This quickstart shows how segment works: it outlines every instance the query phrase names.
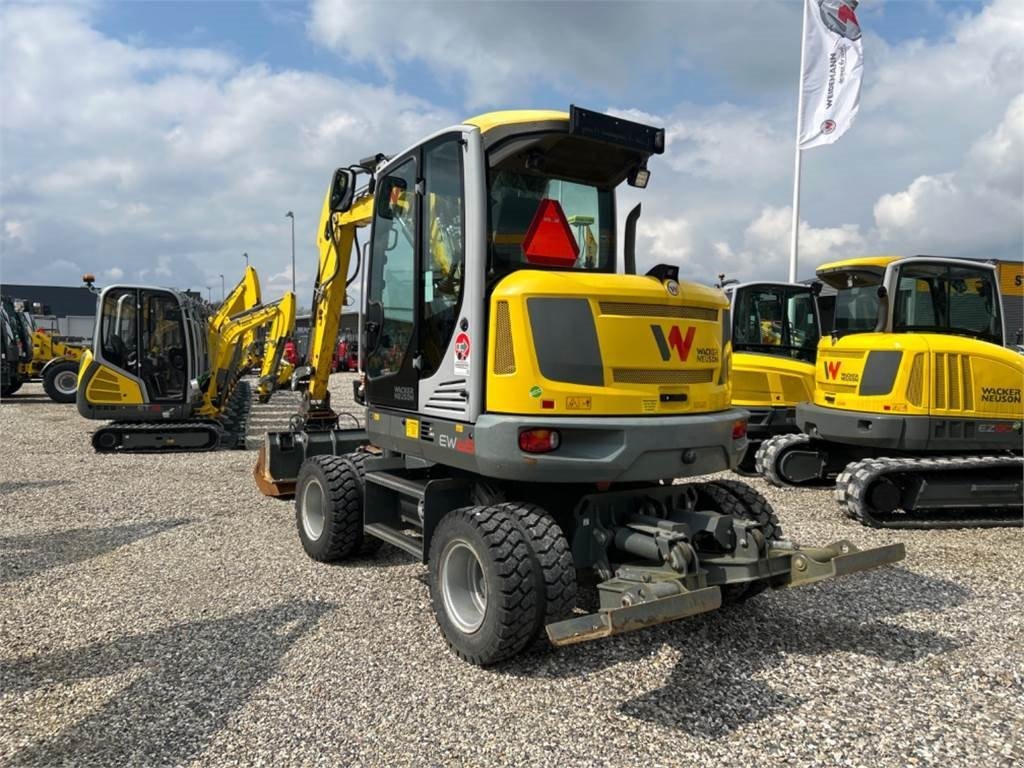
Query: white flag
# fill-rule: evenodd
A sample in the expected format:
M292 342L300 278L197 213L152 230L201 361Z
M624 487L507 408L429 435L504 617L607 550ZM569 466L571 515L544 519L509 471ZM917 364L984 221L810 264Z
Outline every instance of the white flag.
M805 149L833 143L848 130L858 112L863 66L861 30L855 14L857 0L805 0L803 70L801 75L802 107L798 148Z

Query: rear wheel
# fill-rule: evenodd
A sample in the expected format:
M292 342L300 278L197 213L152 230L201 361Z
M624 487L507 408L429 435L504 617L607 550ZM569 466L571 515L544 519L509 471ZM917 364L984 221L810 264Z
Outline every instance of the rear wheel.
M429 560L429 583L433 610L446 641L455 653L467 661L482 666L496 663L520 653L531 641L544 614L539 585L541 578L536 559L512 511L498 507L475 506L452 510L442 520L432 536Z
M494 507L511 513L513 520L525 538L531 550L538 578L537 586L541 603L534 638L544 637L544 626L570 617L576 604L577 588L575 566L567 539L556 521L542 508L533 503L502 503Z
M705 504L721 513L759 523L764 537L768 541L782 537L782 529L777 516L768 500L756 490L742 482L729 480L722 480L703 484L699 492L699 503ZM767 580L724 585L721 589L723 603L733 603L742 602L763 592L768 586Z
M4 386L0 392L0 396L8 397L16 393L21 388L23 381L19 379L11 381L8 385Z
M323 562L335 562L351 557L359 551L364 540L363 525L363 497L361 483L353 466L342 457L328 456L316 456L303 463L296 483L296 522L300 540L306 553L315 560Z
M43 379L43 386L46 393L55 403L72 403L76 400L78 372L79 364L73 361L65 361L59 363L55 363L46 369Z

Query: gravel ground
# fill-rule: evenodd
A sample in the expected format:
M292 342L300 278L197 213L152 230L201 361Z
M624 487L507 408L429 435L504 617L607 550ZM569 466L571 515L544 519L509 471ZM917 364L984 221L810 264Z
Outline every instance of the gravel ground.
M1021 530L909 532L873 532L840 517L827 491L779 491L754 482L773 501L791 537L808 543L847 538L866 546L904 540L909 556L901 566L799 590L772 592L738 607L609 640L526 656L496 669L479 670L448 653L430 612L424 567L387 546L375 559L330 567L311 562L300 549L291 504L263 498L251 479L254 452L228 451L200 455L96 456L88 445L93 425L30 385L0 406L0 762L12 765L96 764L565 765L878 765L1007 766L1024 762L1024 602ZM335 375L336 405L351 392L348 375Z

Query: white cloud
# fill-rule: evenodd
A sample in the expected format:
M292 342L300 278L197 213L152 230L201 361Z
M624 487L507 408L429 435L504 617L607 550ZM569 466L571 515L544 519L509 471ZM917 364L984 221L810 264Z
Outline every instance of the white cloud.
M99 274L116 268L132 279L204 289L211 274L237 280L246 251L262 274L266 299L291 287L289 208L296 214L297 282L301 301L307 301L316 261L313 231L331 168L379 151L391 153L463 117L430 101L449 97L469 105L534 106L553 97L601 108L667 127L667 154L653 159L651 187L622 195L620 220L633 202L643 200L637 250L641 270L660 260L679 263L688 278L710 283L721 270L739 278L785 277L788 249L799 8L792 3L506 4L347 4L314 2L308 21L309 35L350 61L368 63L387 74L381 87L315 72L273 69L211 48L158 48L111 39L94 28L90 6L5 5L0 13L4 76L0 105L4 158L0 239L4 280L76 283L83 268ZM862 252L1021 254L1022 105L1020 72L1024 66L1024 2L997 0L953 21L942 38L888 45L866 24L866 79L859 121L837 145L805 153L801 210L801 277L822 260ZM703 83L700 104L676 96L683 77ZM425 34L395 36L398 16L402 26ZM654 115L630 108L640 102Z
M117 281L122 279L124 275L124 271L118 267L112 267L106 270L105 270L103 274L106 279L112 281Z
M728 82L759 90L776 86L790 76L798 58L799 10L792 3L739 1L724 3L584 3L573 2L501 3L422 2L391 6L383 13L380 4L343 0L314 0L307 28L311 38L353 60L370 63L392 80L400 78L402 65L424 66L462 96L468 107L504 106L529 94L537 84L580 98L596 94L628 94L641 84L647 92L665 83L670 75L702 64ZM760 39L786 39L792 44L776 48L751 44L754 34ZM396 29L415 30L420 34L396 34ZM756 32L744 21L756 18Z
M439 126L458 121L452 114L390 86L377 87L315 73L248 65L216 50L153 48L113 40L93 29L89 6L7 5L0 12L0 47L3 51L4 86L0 91L0 129L3 133L2 223L3 270L6 280L77 283L81 266L99 274L115 267L133 278L186 287L205 286L208 274L224 273L229 282L241 274L245 250L258 270L271 275L291 263L290 227L283 213L292 208L296 215L296 247L300 278L311 282L316 260L314 229L331 169L378 151L391 152ZM74 261L53 261L53 253L75 253Z
M1024 94L1011 101L999 126L975 140L958 170L916 177L904 190L881 196L874 206L874 219L883 241L915 243L914 252L972 256L990 256L1003 254L1015 241L1019 246L1024 226L1024 210L1022 206L1022 180L1024 176Z

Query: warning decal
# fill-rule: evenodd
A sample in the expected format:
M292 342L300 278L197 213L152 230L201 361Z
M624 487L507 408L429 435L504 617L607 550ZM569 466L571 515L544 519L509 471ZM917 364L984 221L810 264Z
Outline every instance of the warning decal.
M465 332L459 332L455 338L454 347L454 372L456 375L467 376L470 374L471 341L469 335Z

